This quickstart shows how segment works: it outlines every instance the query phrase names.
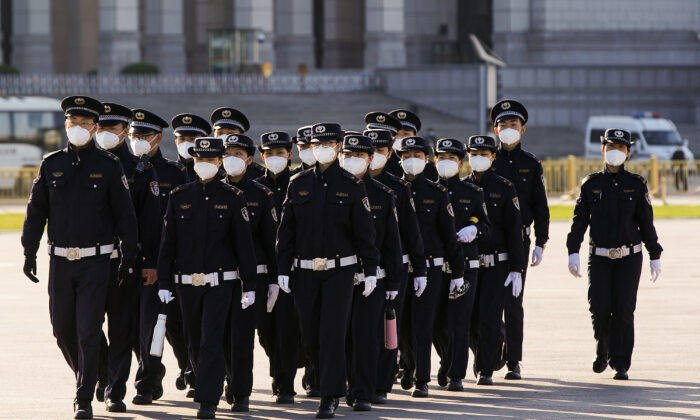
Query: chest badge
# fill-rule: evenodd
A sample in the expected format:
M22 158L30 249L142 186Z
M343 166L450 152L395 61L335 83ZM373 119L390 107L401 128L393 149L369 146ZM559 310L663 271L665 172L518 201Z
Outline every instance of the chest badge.
M158 197L160 193L159 189L159 185L157 181L151 181L149 185L150 185L150 190L154 196Z

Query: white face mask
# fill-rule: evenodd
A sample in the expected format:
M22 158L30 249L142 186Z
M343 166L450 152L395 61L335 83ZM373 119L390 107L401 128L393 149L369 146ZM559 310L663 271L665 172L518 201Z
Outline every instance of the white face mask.
M214 164L207 162L196 162L194 165L194 170L199 177L203 180L207 180L213 178L218 172L218 166Z
M119 135L112 133L108 131L105 131L96 133L96 140L98 144L102 149L106 150L110 150L114 148L119 144L121 140Z
M265 162L266 166L272 173L277 174L281 173L288 165L288 159L278 156L269 156L271 157L265 158Z
M234 156L228 156L223 159L223 165L228 175L233 176L237 176L241 174L245 171L246 165L244 160L238 157Z
M313 166L316 162L316 158L310 148L309 148L302 150L299 152L299 156L303 163L307 165L308 166Z
M384 167L387 161L387 157L383 154L374 152L373 160L370 162L369 167L371 170L375 170L380 169Z
M368 165L367 160L357 157L347 157L342 159L341 166L346 170L354 175L359 176L366 170Z
M189 153L188 149L194 146L195 145L191 142L182 142L177 145L177 149L178 153L183 159L188 160L192 158L192 157Z
M135 156L139 157L150 152L151 148L150 142L145 140L139 139L137 138L130 141L132 152Z
M66 129L67 136L70 143L75 146L80 147L86 145L90 141L91 135L89 131L79 125L75 125L70 127Z
M409 175L415 176L421 174L425 168L426 162L425 160L419 158L411 157L413 158L408 158L401 161L402 166L404 171Z
M458 174L459 169L459 165L455 162L447 159L437 161L437 169L439 176L446 179L454 176Z
M397 137L394 141L392 145L393 150L398 152L401 146L401 141L402 139Z
M508 145L514 144L520 140L520 132L514 129L510 128L506 128L499 131L499 139L504 143Z
M336 151L334 147L322 146L316 146L318 147L312 148L314 156L319 163L324 164L331 163L336 157Z
M605 150L605 162L612 166L620 166L626 161L627 157L625 153L621 151L617 150Z
M490 158L483 156L475 155L469 157L469 163L472 168L474 172L483 172L489 169L492 163Z

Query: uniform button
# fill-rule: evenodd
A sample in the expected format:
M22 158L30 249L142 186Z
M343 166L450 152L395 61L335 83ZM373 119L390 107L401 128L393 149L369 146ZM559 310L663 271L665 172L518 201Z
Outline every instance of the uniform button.
M97 188L97 185L95 184L92 186L95 188Z
M523 178L523 181L526 181L526 178Z
M342 200L338 202L341 204L344 202Z
M324 186L327 186L327 183L324 183Z
M223 218L223 216L221 215L219 215L219 218Z
M205 200L209 200L209 197L205 197Z
M165 197L167 195L164 193L161 195Z
M373 215L373 218L376 219L376 215Z
M512 159L511 161L510 159L509 163L513 163Z

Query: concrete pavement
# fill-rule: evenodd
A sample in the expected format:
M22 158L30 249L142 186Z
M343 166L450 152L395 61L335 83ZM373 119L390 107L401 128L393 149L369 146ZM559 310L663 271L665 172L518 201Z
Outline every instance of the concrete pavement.
M657 227L664 249L661 278L655 285L648 281L648 259L646 254L639 293L636 320L637 341L628 383L613 381L610 369L598 376L591 371L594 347L586 296L586 280L570 277L564 243L569 226L564 222L553 222L542 266L529 270L525 300L526 322L523 382L507 382L501 379L504 371L496 373L494 387L475 387L470 373L463 393L452 393L438 389L436 381L431 382L431 398L424 400L411 399L408 392L399 389L390 396L390 405L375 407L371 413L356 414L341 402L337 418L428 419L497 418L555 419L624 418L700 418L700 308L697 297L700 293L700 262L695 241L700 228L700 220L660 220ZM21 272L23 258L18 232L0 233L0 271L3 275L0 295L0 418L71 419L74 379L52 336L48 312L47 277L48 257L43 246L39 254L39 284L30 283ZM164 359L168 370L163 398L152 406L136 407L129 402L135 391L131 382L127 392L128 413L117 415L108 414L101 403L92 402L96 418L162 419L193 418L196 405L184 398L184 392L175 390L176 363L168 347ZM250 414L234 416L223 400L218 413L218 418L312 418L318 402L298 396L295 406L279 407L272 403L267 361L261 349L257 346L254 389ZM433 355L433 376L437 371L437 357ZM301 390L299 372L296 390Z

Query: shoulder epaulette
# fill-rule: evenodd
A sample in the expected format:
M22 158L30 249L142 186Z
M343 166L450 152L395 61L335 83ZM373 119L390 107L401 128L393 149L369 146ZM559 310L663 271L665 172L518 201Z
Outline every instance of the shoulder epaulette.
M627 172L631 177L636 179L645 184L647 183L647 180L642 176L638 174L630 172Z
M462 183L466 186L478 192L482 192L482 188L472 183L465 180L462 180Z
M99 154L113 161L119 161L119 158L114 154L106 150L100 148L96 148Z
M438 182L433 181L428 179L426 179L428 185L430 185L438 189L443 192L447 192L447 188Z
M251 166L252 166L257 169L264 171L265 171L265 167L260 164L261 163L256 162L252 162Z
M64 149L60 149L55 151L54 151L47 154L43 156L44 161L45 160L52 157L57 156L63 152L64 152Z
M170 193L171 195L180 191L182 191L188 188L191 183L185 183L187 184L182 184L176 187L170 191Z
M253 180L252 183L253 185L264 192L268 196L270 196L274 193L268 187L257 181Z
M312 169L307 169L299 172L298 172L290 177L290 181L294 180L303 176L307 175L311 173Z
M180 170L184 172L186 169L185 165L177 161L167 160L169 159L164 159L164 160L168 165L173 166Z
M511 186L513 186L512 182L505 178L500 176L496 176L495 178L506 185L510 187Z
M393 181L398 183L404 187L410 187L411 183L406 180L402 178L387 172L386 175L388 175L389 179Z
M389 187L373 178L372 177L373 184L380 189L388 194L394 195L393 194L393 190Z
M523 154L528 157L534 160L539 163L541 163L540 159L535 155L532 153L525 150L522 150Z
M602 175L602 172L595 172L597 173L592 173L586 176L581 182L582 186L584 184L591 179L597 178L598 177Z
M345 177L353 181L354 183L359 184L363 181L362 180L356 176L349 172L345 170L342 171L342 173Z
M238 195L242 194L242 190L230 184L223 181L220 181L220 184L223 189L229 191L233 192L237 195Z

